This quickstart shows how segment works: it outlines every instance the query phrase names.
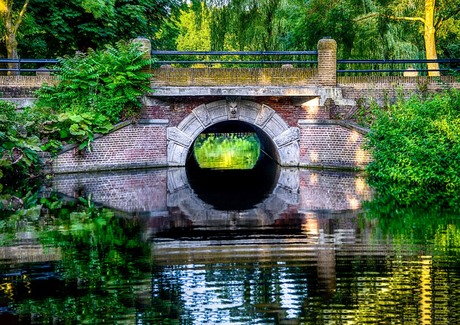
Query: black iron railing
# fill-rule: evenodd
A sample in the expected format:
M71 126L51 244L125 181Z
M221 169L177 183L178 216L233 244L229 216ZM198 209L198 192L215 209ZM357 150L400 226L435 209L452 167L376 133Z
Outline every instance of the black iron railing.
M431 71L437 71L442 73L440 74L452 74L460 72L460 59L439 59L435 60L419 59L402 59L396 60L337 60L337 73L343 75L378 74L385 74L390 75L406 73L410 72L410 68L422 75L427 74ZM439 67L438 69L431 68L427 68L427 63L438 63Z
M0 71L11 72L15 72L16 74L31 73L36 73L41 68L47 68L51 72L56 71L55 65L59 63L57 59L10 59L0 58Z
M174 67L211 67L215 68L240 67L280 67L284 65L290 65L295 68L316 67L318 63L317 57L318 51L269 51L265 52L253 51L228 52L223 51L152 51L151 55L157 60L153 67L158 67L166 65ZM442 74L460 74L460 59L441 59L435 60L413 59L389 60L338 60L337 62L337 74L344 75L400 75L410 69L416 70L421 75L426 75L430 71L438 71ZM59 61L55 59L9 59L1 58L0 63L0 74L10 72L17 74L32 75L46 67L51 73L57 71ZM427 69L427 63L439 63L439 69Z
M288 63L294 67L315 67L318 63L317 57L318 51L300 51L242 52L208 51L151 51L151 55L157 59L155 66L168 65L176 67L277 67ZM421 75L428 74L429 71L438 71L444 74L460 73L460 59L439 59L435 60L417 59L369 60L349 59L347 60L337 60L337 73L343 75L381 74L386 75L402 74L410 69L414 69ZM438 63L439 69L427 68L427 63ZM310 58L315 56L315 60Z
M178 67L191 67L195 66L218 67L261 67L274 66L286 64L290 64L296 67L315 66L318 60L305 59L318 56L318 51L237 51L233 52L223 51L151 51L151 56L157 59L155 66L168 65L172 65Z

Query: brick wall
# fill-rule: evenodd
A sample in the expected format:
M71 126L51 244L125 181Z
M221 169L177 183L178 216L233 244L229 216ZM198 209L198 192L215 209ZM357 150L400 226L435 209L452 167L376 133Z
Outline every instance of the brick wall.
M52 190L75 198L82 197L87 198L91 196L94 203L115 209L127 213L137 213L141 214L147 212L151 215L157 213L162 213L167 210L167 169L154 169L125 172L111 172L88 174L63 174L53 177Z
M193 109L201 105L217 101L223 99L220 97L209 97L203 98L186 97L182 98L175 98L169 101L165 99L153 98L149 100L148 106L144 107L142 118L149 119L167 119L169 122L169 126L176 126L191 113ZM309 106L305 105L305 99L296 99L285 97L258 97L250 99L259 104L263 104L267 105L276 111L290 127L298 126L299 119L330 119L329 108L322 106Z
M328 210L340 211L357 209L361 207L363 201L371 199L371 191L366 182L364 175L356 175L356 173L325 171L302 169L299 175L300 181L299 205L298 210L303 212L307 211Z
M149 121L149 124L128 124L122 125L117 129L105 136L97 138L93 143L92 153L86 150L81 154L72 146L62 151L53 161L53 171L57 173L76 172L102 170L164 166L166 165L166 127L167 121Z
M92 152L86 151L81 155L75 148L65 150L54 159L53 166L54 173L59 173L130 168L137 168L167 165L167 127L176 126L191 113L193 109L216 98L182 98L181 100L173 99L168 102L164 99L154 99L149 101L149 106L145 107L142 118L138 124L125 124L109 134L94 141ZM302 101L298 102L290 98L258 98L254 101L270 106L291 127L299 127L300 131L300 166L355 168L363 168L370 160L369 154L362 149L364 138L362 133L343 123L331 122L328 110L322 106L312 110L308 107L302 106Z
M365 140L363 133L346 124L342 125L336 124L332 121L326 121L305 120L299 121L300 129L300 166L330 167L347 168L363 168L371 161L371 157L369 153L362 148Z
M460 78L452 76L430 77L423 76L417 77L391 76L370 76L348 77L338 77L337 86L341 88L343 97L354 101L355 105L349 106L335 107L334 117L348 118L352 117L357 102L361 101L361 104L368 105L372 101L376 101L380 106L394 104L400 97L407 98L414 95L424 95L428 93L439 93L450 88L460 89Z
M35 91L39 89L44 83L50 84L54 84L57 80L53 77L47 76L0 76L0 97L5 98L26 98L35 97Z

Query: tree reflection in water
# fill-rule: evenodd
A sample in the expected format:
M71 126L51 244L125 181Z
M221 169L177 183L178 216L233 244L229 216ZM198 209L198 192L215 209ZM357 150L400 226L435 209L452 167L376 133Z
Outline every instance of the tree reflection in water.
M92 323L180 324L249 323L350 323L357 324L394 323L456 323L460 321L460 278L459 274L460 226L457 215L369 205L363 209L355 203L369 197L359 174L301 170L289 173L279 172L278 184L263 202L245 211L196 210L190 203L197 202L211 208L204 200L175 195L179 192L194 195L193 188L178 181L185 173L165 169L124 173L61 176L54 180L54 190L60 190L59 196L43 194L27 201L29 205L15 212L3 212L1 220L1 251L0 323ZM297 174L298 189L292 185L287 192L280 184L297 184L280 179ZM282 202L282 208L272 206ZM169 178L171 173L181 177Z

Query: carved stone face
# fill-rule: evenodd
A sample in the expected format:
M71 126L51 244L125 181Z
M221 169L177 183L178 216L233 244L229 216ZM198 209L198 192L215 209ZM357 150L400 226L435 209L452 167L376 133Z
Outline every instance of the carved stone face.
M228 104L230 114L232 117L236 117L238 109L238 103L235 101L230 101Z

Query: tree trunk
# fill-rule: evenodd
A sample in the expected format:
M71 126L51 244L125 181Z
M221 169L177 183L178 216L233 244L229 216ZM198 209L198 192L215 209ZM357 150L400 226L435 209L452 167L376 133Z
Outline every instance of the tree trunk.
M0 5L0 14L3 18L5 30L5 41L8 59L19 59L17 48L18 44L17 39L17 32L19 27L22 22L23 17L25 13L30 0L24 0L22 8L17 15L13 15L13 0L1 0ZM8 63L8 75L19 75L19 63ZM14 16L18 16L15 19Z
M424 32L424 39L425 43L426 59L431 60L436 60L437 58L436 46L435 37L434 17L435 7L435 0L425 0L425 9ZM428 70L439 70L439 63L427 63ZM429 71L428 74L430 76L440 76L440 71Z
M6 40L7 58L10 59L17 59L19 58L17 50L17 46L18 44L17 42L15 33L12 32L7 30L6 33ZM14 62L9 62L8 65L8 75L19 75L19 64Z

